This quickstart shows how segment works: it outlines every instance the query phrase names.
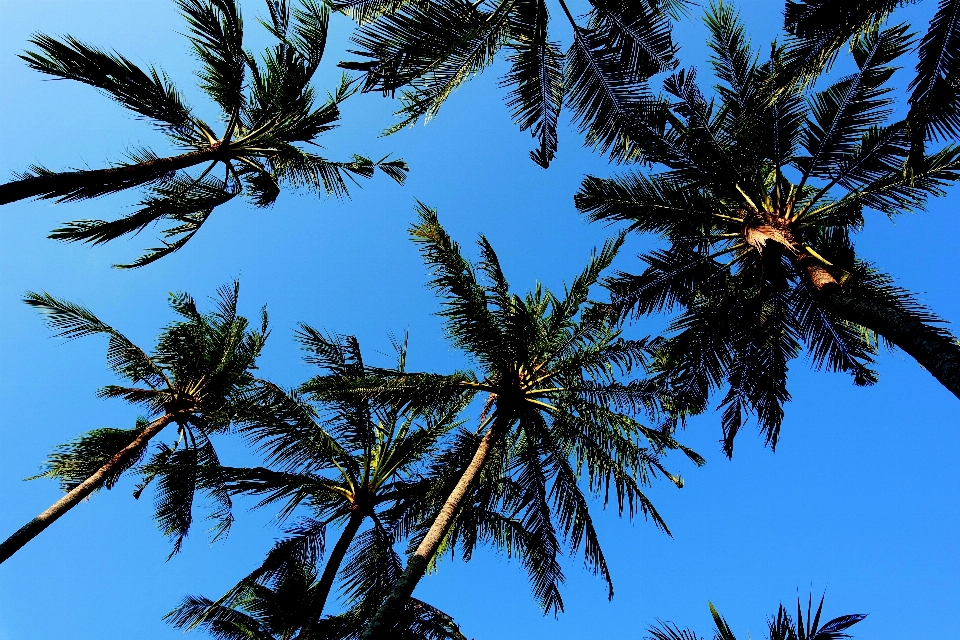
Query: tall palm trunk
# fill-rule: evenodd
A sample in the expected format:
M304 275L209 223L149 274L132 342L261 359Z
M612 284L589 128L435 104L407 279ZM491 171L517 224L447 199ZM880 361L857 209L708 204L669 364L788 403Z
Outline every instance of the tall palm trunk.
M307 623L298 637L304 640L313 640L314 629L322 614L331 589L349 547L353 541L367 513L357 510L352 513L337 542L329 555L323 572L315 588L308 612L309 618Z
M97 188L121 189L146 183L165 174L225 157L223 151L217 145L212 147L169 157L159 158L132 165L102 169L65 172L25 178L0 185L0 205L6 204L32 197L66 195L78 189Z
M148 443L148 441L174 420L173 414L165 414L150 424L129 444L117 453L105 464L93 474L75 487L46 510L33 519L0 544L0 564L9 558L26 544L82 500L98 489L115 470L129 460Z
M839 288L833 287L820 292L820 298L828 309L844 319L871 329L891 342L911 356L926 369L949 391L960 399L960 344L950 337L894 307L885 305L878 301L854 297L843 293Z
M501 434L496 420L493 425L482 439L471 461L443 505L427 534L409 560L405 570L362 634L361 640L370 640L387 638L419 581L424 575L429 564L449 530L464 498L473 485L483 468L494 444Z
M960 399L960 342L933 327L920 321L899 309L876 300L852 296L843 292L835 279L821 266L811 259L798 260L799 266L805 271L813 284L820 302L831 312L848 321L865 327L882 336L911 356L926 369L949 391Z

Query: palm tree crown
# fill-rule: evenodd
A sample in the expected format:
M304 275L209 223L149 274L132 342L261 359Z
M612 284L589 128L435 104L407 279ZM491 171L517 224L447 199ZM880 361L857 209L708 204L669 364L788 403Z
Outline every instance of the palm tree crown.
M191 526L194 496L198 488L205 488L218 506L212 517L218 520L214 537L226 532L232 521L230 497L222 483L202 483L200 467L220 464L210 436L228 431L232 424L251 420L251 399L263 383L252 374L268 335L265 308L258 328L250 328L248 321L237 313L239 283L219 289L214 312L200 314L193 299L184 293L171 295L170 306L183 318L165 327L151 356L114 329L100 320L89 310L46 294L29 294L25 302L41 310L60 337L69 339L98 334L108 335L107 363L113 371L130 382L131 386L107 385L98 392L102 398L119 398L145 408L153 420L140 419L134 429L96 429L55 450L40 477L57 478L68 495L2 544L1 562L77 503L101 487L111 488L120 476L143 459L150 441L169 425L176 424L177 440L171 444L161 443L142 468L142 482L133 494L138 497L149 483L157 481L156 516L162 531L173 539L173 553L178 551Z
M449 478L431 516L412 540L416 545L403 576L364 634L365 638L382 637L392 627L392 608L401 606L440 551L462 542L469 551L479 538L515 548L529 574L535 596L545 611L563 609L559 588L563 576L557 560L565 545L574 554L583 549L586 565L605 579L612 596L612 580L588 507L587 493L614 498L621 512L645 514L666 531L667 527L641 488L661 472L680 486L681 480L663 470L659 456L667 449L683 448L666 433L643 426L633 416L650 413L658 403L657 390L650 382L619 380L641 364L648 351L647 341L627 340L599 314L583 314L590 288L613 259L624 238L608 242L560 298L539 287L522 298L511 292L492 246L481 236L479 243L483 260L476 267L466 260L431 210L420 204L420 221L411 231L435 277L431 284L444 299L443 315L448 339L475 363L479 369L448 375L371 370L368 378L356 384L377 396L421 410L443 399L469 399L480 393L485 396L480 426L474 434L464 433L458 455L450 456ZM698 463L702 462L696 454L684 449ZM508 521L491 516L506 513Z
M414 414L391 405L379 405L361 397L323 391L363 374L365 366L358 341L352 336L328 336L304 324L296 336L310 353L306 361L322 366L327 372L302 386L301 392L287 393L274 386L262 386L257 397L257 410L272 414L244 428L246 436L267 454L270 465L281 469L210 467L203 470L204 477L231 493L264 496L258 506L284 502L279 518L284 521L303 505L312 512L289 528L290 535L277 543L262 563L213 606L201 608L195 599L186 599L175 619L186 625L210 627L233 610L248 608L248 598L264 589L285 590L292 579L295 591L309 585L309 599L299 606L297 617L284 623L301 640L342 637L357 634L402 571L402 563L393 547L404 530L412 506L422 499L432 484L420 474L449 431L457 426L458 406L439 407L417 426ZM449 617L419 601L408 605L406 631L422 625L456 629ZM336 582L343 588L349 608L346 613L330 616L327 603ZM334 527L341 529L337 541L326 555L322 571L318 566L324 551L327 532ZM404 370L406 342L398 345L398 370ZM308 582L301 580L304 571L315 572Z
M633 231L659 235L669 246L641 256L647 267L640 275L621 274L608 281L619 316L681 310L671 325L672 336L658 347L656 366L678 413L703 411L713 390L728 388L721 403L725 453L732 455L733 441L744 420L753 412L771 447L776 445L785 403L790 397L786 387L788 364L806 347L814 366L851 373L857 385L872 384L877 376L870 368L880 337L906 350L951 391L960 397L960 351L950 333L930 324L937 319L883 273L856 257L852 235L864 227L866 210L892 215L923 208L926 199L960 177L960 149L950 146L925 157L926 171L909 178L900 170L910 145L905 122L889 122L891 102L886 83L894 71L893 63L910 48L905 26L871 30L855 41L852 54L858 70L807 98L799 87L782 88L783 50L774 45L769 61L759 64L733 8L720 4L708 16L714 70L721 83L710 100L699 89L693 69L678 72L664 82L671 108L651 114L662 122L643 143L647 161L661 165L663 170L608 179L587 177L575 199L578 207L593 221L627 222Z
M645 82L652 75L674 68L676 48L671 39L671 15L682 9L686 0L591 0L585 27L577 22L564 0L559 0L560 7L573 28L574 40L566 55L548 33L549 11L545 0L494 0L475 2L464 0L433 0L426 3L401 0L345 0L335 5L363 25L352 39L358 50L352 52L366 60L340 63L342 67L366 72L363 91L401 92L401 122L387 131L394 132L423 118L429 121L458 86L493 63L499 51L508 48L510 69L500 84L511 89L506 101L515 123L538 139L530 158L546 168L556 154L558 117L565 100L586 136L586 143L618 159L630 156L630 138L635 137L630 117L633 101L649 97Z
M91 198L139 186L148 188L139 210L113 221L82 220L69 223L51 233L54 239L100 244L144 229L152 223L169 222L160 247L151 249L127 267L140 267L182 248L198 231L214 209L243 193L255 207L272 206L284 184L340 196L347 194L347 178L372 176L377 168L402 184L408 167L401 159L374 161L358 156L347 162L330 161L302 147L336 126L340 117L339 104L354 91L346 76L328 100L318 105L311 81L324 54L329 14L326 4L317 0L301 0L299 8L292 8L287 0L267 0L271 18L263 23L278 42L258 59L243 49L243 21L235 0L177 0L188 24L188 37L201 64L200 87L219 107L224 125L220 135L192 111L167 75L153 67L142 69L120 54L106 52L69 36L59 40L42 34L32 38L37 50L21 56L32 68L54 77L75 80L97 88L133 112L153 122L183 154L162 158L146 148L133 152L128 160L108 169L62 172L34 167L0 188L0 205L33 196L67 201ZM187 168L205 166L198 175L188 174Z

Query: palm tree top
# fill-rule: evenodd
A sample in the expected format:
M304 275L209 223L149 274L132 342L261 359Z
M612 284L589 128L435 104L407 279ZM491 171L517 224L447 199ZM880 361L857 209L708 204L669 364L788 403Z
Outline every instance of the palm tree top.
M760 63L734 8L717 4L706 17L718 86L712 98L702 91L693 70L679 70L663 83L670 108L649 112L660 124L642 144L654 170L608 179L587 177L576 197L577 207L593 221L625 222L633 232L657 234L668 246L640 256L647 268L638 275L623 273L607 280L617 311L623 316L680 310L670 327L671 338L659 346L656 366L669 382L675 407L695 413L705 409L712 391L728 387L722 402L725 452L732 455L733 439L752 412L771 447L776 445L785 403L791 398L786 387L788 363L806 348L815 367L850 372L858 385L877 381L871 366L879 343L877 331L838 313L828 302L837 291L858 304L881 305L930 332L933 340L952 341L947 331L929 324L939 320L884 274L857 257L853 238L864 226L871 210L892 216L923 208L926 200L960 178L960 148L950 145L925 157L925 172L906 177L901 169L911 146L905 122L891 120L893 101L888 84L898 60L911 48L906 26L868 29L851 44L855 71L821 90L783 82L785 60L783 47L772 46L769 60Z
M31 68L54 77L78 81L94 87L159 128L182 154L163 158L147 148L133 151L128 159L108 169L58 172L35 166L0 188L0 204L28 197L54 198L63 201L87 199L142 186L148 191L137 211L113 221L78 220L53 231L51 237L65 241L101 244L129 234L137 234L153 223L167 223L161 244L126 267L142 266L178 250L193 237L215 209L242 194L256 207L268 207L276 201L283 185L342 197L348 194L348 183L358 177L369 178L378 169L402 184L407 172L406 162L385 158L375 161L356 155L350 161L332 161L314 153L319 137L336 126L340 118L339 104L355 92L355 83L346 76L326 100L319 100L311 83L324 52L329 18L328 4L315 0L268 0L269 19L261 22L277 42L258 57L243 48L244 23L236 0L177 0L177 4L187 22L187 37L200 64L200 89L219 106L221 125L208 124L192 110L170 78L155 66L141 68L126 57L91 46L69 35L61 39L40 34L30 41L37 48L21 56ZM195 165L204 167L197 176L186 171Z
M149 483L157 484L156 515L162 530L174 540L174 554L178 551L192 523L193 494L200 487L197 466L220 464L210 436L228 431L234 425L252 421L251 400L264 383L255 376L256 362L269 335L267 313L263 308L259 326L251 327L249 321L238 313L239 282L219 288L212 312L201 313L192 297L184 293L170 294L170 306L181 318L164 327L151 354L146 352L84 307L41 293L28 293L24 302L40 310L59 338L74 339L90 335L108 335L107 364L112 371L128 381L130 385L106 385L97 392L101 398L119 398L144 408L149 415L175 424L179 435L174 445L161 444L141 468L142 480L133 495L139 496ZM57 449L49 459L42 477L57 478L67 492L82 482L149 426L149 420L141 418L134 429L97 429ZM219 520L214 535L223 535L232 523L231 501L221 482L204 487L217 505L212 518ZM124 472L138 464L148 453L145 446L112 473L103 486L110 488Z
M863 614L849 614L839 616L821 624L824 597L821 597L817 610L812 610L812 595L810 596L805 617L799 597L797 603L796 618L792 617L786 607L781 604L776 614L767 620L767 640L840 640L853 637L847 631L867 617ZM661 622L648 630L648 640L701 640L697 633L690 628L682 629L675 624ZM713 604L709 602L709 607L716 630L714 640L737 640L730 626Z
M260 565L216 602L188 598L177 612L175 623L212 628L222 620L233 620L241 609L249 609L248 597L277 592L291 582L296 590L305 588L300 577L305 567L314 567L326 556L323 574L314 571L308 602L298 608L298 617L286 626L289 633L312 639L342 637L361 630L365 612L375 606L403 568L394 547L410 525L411 511L430 489L426 462L444 443L450 431L460 426L459 407L441 407L431 415L421 416L358 396L322 391L331 386L329 381L362 376L366 366L356 337L325 333L301 324L296 336L308 352L307 361L322 367L325 372L291 393L267 384L258 389L256 404L260 411L274 415L274 420L260 418L241 427L246 437L265 454L271 468L207 467L201 472L208 481L223 487L230 495L247 494L262 497L257 508L281 503L278 519L283 523L306 507L308 514L287 527L287 536L274 546ZM456 629L446 615L419 601L409 607L411 634L419 627ZM343 615L331 616L324 605L338 583L349 610ZM405 367L407 340L396 343L398 371ZM341 529L337 543L329 550L326 539L332 527Z
M301 630L311 614L310 604L318 585L316 572L312 565L299 564L280 580L271 585L247 584L230 604L222 604L200 596L186 596L179 606L164 617L170 625L186 630L202 629L218 640L290 640L304 638ZM424 602L417 600L411 610L405 628L395 636L402 640L466 640L451 617ZM348 640L356 637L363 619L355 609L326 618L308 640Z
M583 552L588 567L613 585L588 508L588 492L615 501L620 512L642 513L666 531L666 525L642 490L659 473L681 486L681 478L667 472L659 458L669 449L681 449L700 465L703 459L676 442L669 432L645 426L636 419L656 412L660 399L655 385L643 380L624 381L649 355L649 341L624 339L603 313L589 313L589 293L624 241L622 235L607 242L559 297L538 285L524 296L512 293L492 246L482 235L478 241L482 260L475 265L462 256L460 248L439 223L437 212L420 203L411 233L433 277L430 283L442 299L441 317L448 337L477 367L448 375L366 367L366 374L353 380L316 382L313 389L346 394L356 393L421 412L443 403L466 403L479 396L483 403L477 429L462 430L450 452L438 459L431 474L440 479L431 508L438 512L483 439L496 443L437 551L427 560L432 563L459 546L466 558L479 543L489 542L517 552L531 578L534 595L545 611L563 609L558 586L564 578L557 559L565 542L573 553ZM420 545L434 519L427 509L409 548Z

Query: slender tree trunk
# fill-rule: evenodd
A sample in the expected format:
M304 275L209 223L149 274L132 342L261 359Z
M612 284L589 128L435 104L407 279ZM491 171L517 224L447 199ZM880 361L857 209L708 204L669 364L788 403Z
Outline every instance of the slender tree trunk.
M353 541L364 519L367 515L359 510L352 513L336 544L329 554L324 570L316 587L308 613L310 617L307 625L298 637L304 640L312 640L314 628L322 615L325 605L334 582L350 545Z
M174 156L161 158L133 165L103 169L65 172L17 180L0 185L0 205L6 204L33 197L44 196L61 196L66 195L79 188L95 187L113 187L124 188L139 185L168 173L224 157L223 152L215 146Z
M364 631L361 640L377 640L389 637L396 622L418 583L424 575L429 564L450 528L464 498L476 480L485 464L488 456L501 432L495 420L493 425L481 441L472 459L444 504L425 537L409 560L405 570L394 587Z
M960 399L960 346L954 338L898 309L875 300L853 296L844 292L835 278L817 261L810 256L801 254L795 263L805 272L814 286L817 296L824 307L843 319L868 328L887 339L911 356L926 369L949 391Z
M868 328L884 337L911 356L926 369L949 391L960 399L960 347L955 340L933 327L920 321L898 309L873 300L858 298L846 294L837 286L820 291L819 296L825 307L841 318Z
M0 564L6 560L60 517L102 485L113 472L131 458L156 435L173 420L173 415L167 413L150 424L132 442L117 453L97 471L70 491L46 510L18 530L0 545Z

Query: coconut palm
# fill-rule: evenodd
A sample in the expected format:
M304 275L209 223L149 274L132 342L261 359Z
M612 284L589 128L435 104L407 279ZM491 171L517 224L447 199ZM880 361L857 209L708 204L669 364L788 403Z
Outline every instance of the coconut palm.
M227 431L233 423L249 418L251 395L261 383L252 373L268 335L265 308L259 327L251 328L246 318L237 314L239 283L220 288L213 312L200 314L193 299L185 293L171 294L170 307L184 319L171 323L161 333L151 356L84 307L45 294L29 293L24 301L40 310L59 337L70 339L99 334L108 336L107 365L132 386L107 385L98 392L99 397L120 399L145 407L151 418L138 420L134 429L95 429L60 447L47 460L45 472L36 477L56 478L67 494L0 544L1 563L90 494L102 488L112 488L123 473L137 465L147 453L148 444L170 425L175 425L176 441L160 443L142 470L142 482L135 491L137 498L149 482L157 481L156 516L161 529L173 540L173 553L177 553L191 525L194 496L198 488L204 487L217 504L215 537L227 531L232 521L230 495L218 483L201 483L199 468L220 463L209 436Z
M576 20L565 0L559 0L559 7L573 28L573 42L565 55L548 31L550 10L545 0L433 0L426 2L399 0L343 0L334 5L362 24L352 38L359 61L341 62L341 67L365 72L363 91L401 92L400 123L388 130L390 134L421 119L430 120L457 87L492 64L501 50L507 49L510 68L500 83L511 90L506 99L514 122L537 139L537 147L529 154L536 163L546 168L557 153L557 121L565 100L587 143L619 160L633 156L633 141L640 135L631 116L633 102L650 96L645 82L650 76L675 67L676 48L671 39L671 16L682 10L687 0L591 0L584 26Z
M317 144L318 137L335 127L340 117L339 104L353 92L351 81L345 77L333 94L319 106L311 81L324 53L329 13L326 3L315 0L302 0L297 9L287 0L266 0L271 19L263 23L278 43L264 52L260 61L243 49L243 24L236 0L177 0L188 25L188 37L201 64L199 88L217 104L224 124L219 134L192 111L168 76L156 67L141 68L120 54L107 52L68 36L61 40L39 34L30 41L37 49L21 56L33 69L58 78L75 80L97 88L133 112L151 121L182 153L162 158L149 149L134 150L126 160L104 169L58 172L35 166L0 187L0 205L32 197L75 201L145 186L147 192L138 211L111 221L79 219L53 231L50 237L65 241L100 244L144 229L152 223L167 222L173 225L162 231L162 246L150 250L126 267L140 267L182 248L198 231L215 209L243 193L255 207L273 205L284 185L341 196L347 194L347 180L357 177L370 178L377 168L401 183L408 168L402 160L372 161L359 155L346 162L327 160L302 146ZM190 167L203 167L197 175L187 172Z
M960 0L939 0L937 10L917 47L918 59L915 76L909 84L909 112L906 119L910 148L906 161L907 174L924 171L925 144L932 140L957 138L960 133ZM875 26L888 20L898 7L918 2L916 0L786 0L785 27L796 38L790 41L787 58L793 74L803 81L809 81L830 68L844 44L869 33Z
M276 586L267 586L256 583L245 584L228 606L202 597L189 596L173 611L164 618L174 626L188 629L199 628L222 640L305 640L302 630L312 618L312 602L316 599L317 577L313 566L300 564L292 568ZM395 637L403 640L466 640L449 616L422 602L416 600L416 607L403 629ZM355 637L360 621L352 611L325 619L318 633L309 637L338 640Z
M852 637L846 630L864 619L866 614L851 614L840 616L820 625L823 603L822 597L817 610L812 612L812 597L808 602L806 624L801 606L798 600L796 621L791 617L785 607L781 604L776 615L768 620L768 640L839 640ZM699 636L691 629L681 629L674 623L662 623L649 629L649 640L698 640ZM730 627L711 602L709 606L716 627L715 640L737 640Z
M909 178L901 170L910 143L906 124L891 121L888 82L897 59L911 47L905 26L872 30L854 42L852 54L857 71L808 96L798 87L781 90L782 49L773 46L770 60L760 65L733 8L720 4L708 15L714 71L720 82L712 99L699 90L693 70L679 71L663 84L673 104L663 115L665 123L645 151L657 170L632 173L611 179L587 177L576 197L577 207L593 221L626 222L631 231L658 235L667 245L640 256L647 268L637 275L622 273L608 280L616 316L676 311L667 338L658 348L656 367L662 384L669 388L676 416L703 411L713 391L727 387L721 402L725 452L732 456L734 437L752 412L771 447L776 447L787 393L787 365L805 349L814 367L851 373L857 385L873 384L878 378L870 367L880 339L907 352L953 394L960 396L960 346L931 313L887 275L857 257L852 235L864 227L868 210L892 216L923 208L926 200L960 178L960 149L949 145L925 158L926 171Z
M515 529L486 517L476 518L476 505L517 501L511 517L528 534L520 551L537 599L545 611L561 611L559 554L564 546L577 555L582 547L586 566L603 577L612 596L612 581L588 507L587 493L609 497L612 489L619 512L642 513L665 531L667 527L641 488L661 472L680 486L681 480L663 470L659 454L680 446L668 434L643 426L633 418L655 407L658 389L644 381L621 382L617 373L628 374L646 357L648 342L623 339L601 314L583 314L590 288L613 259L624 238L609 241L560 298L539 287L522 298L511 293L494 251L485 238L479 238L482 261L475 267L461 255L459 247L440 225L435 211L419 205L420 219L411 232L435 278L431 284L443 298L446 332L453 345L462 350L480 369L447 375L373 369L361 380L346 386L419 412L440 402L464 402L478 394L486 395L477 432L465 434L446 460L449 479L433 513L414 538L406 569L364 632L363 638L388 637L414 588L439 553L467 535L457 519L493 527L488 534L508 543ZM330 389L328 381L313 381L304 387L313 391Z
M432 484L419 474L450 430L458 426L458 406L441 406L418 426L414 415L395 406L379 405L357 395L311 392L308 405L303 397L266 386L260 389L261 406L273 415L246 429L246 435L267 453L269 463L282 469L221 467L204 470L204 475L229 493L264 496L258 507L284 501L280 516L283 521L303 505L309 508L312 516L298 520L288 531L293 534L277 543L262 564L214 605L200 606L208 600L187 598L175 616L176 623L211 627L231 611L250 608L249 599L272 597L291 589L309 596L289 601L297 613L283 616L287 636L295 631L298 640L316 640L359 631L366 616L361 614L380 601L401 571L400 558L393 549L398 524ZM358 341L354 336L326 335L304 324L296 335L310 354L306 360L327 370L313 381L313 387L335 388L363 374L365 366ZM352 609L331 619L326 604L338 575ZM325 557L322 571L316 576L328 529L341 528L336 543ZM410 623L428 621L426 616L436 610L421 603L412 606ZM398 372L405 369L406 341L398 345Z

